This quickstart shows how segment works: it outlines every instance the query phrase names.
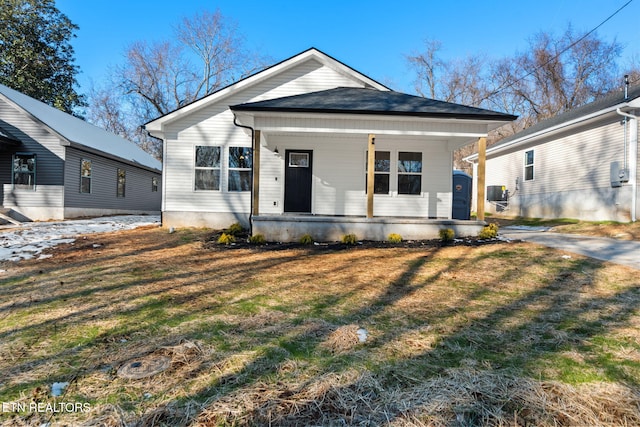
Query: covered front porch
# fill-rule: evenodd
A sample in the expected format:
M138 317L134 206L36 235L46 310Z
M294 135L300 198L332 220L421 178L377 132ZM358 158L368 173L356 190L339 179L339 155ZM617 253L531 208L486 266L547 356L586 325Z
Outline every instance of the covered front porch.
M426 240L439 238L439 230L444 229L452 229L456 236L476 236L486 223L482 221L424 219L423 218L380 217L334 216L286 214L282 215L260 215L252 216L252 234L263 234L267 241L282 242L293 242L298 241L306 234L310 235L314 240L323 242L338 241L346 234L355 234L359 240L385 241L391 233L399 234L404 240Z
M456 236L475 236L485 224L481 215L478 221L452 220L453 151L478 139L484 139L489 129L504 123L512 117L503 114L391 92L352 88L339 88L331 90L239 105L231 106L236 125L249 130L253 140L253 177L251 195L251 224L253 234L262 234L269 241L292 242L307 234L317 241L336 241L346 234L355 234L358 239L384 241L393 232L406 240L438 239L440 229L453 229Z

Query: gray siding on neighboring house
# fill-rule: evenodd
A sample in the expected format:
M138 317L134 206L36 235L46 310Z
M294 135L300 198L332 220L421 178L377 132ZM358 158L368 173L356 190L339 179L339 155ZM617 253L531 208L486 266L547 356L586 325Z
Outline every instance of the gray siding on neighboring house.
M124 213L130 211L160 211L161 201L161 174L94 154L88 153L72 148L67 148L65 168L65 207L68 212L76 212L76 215L81 215L83 210L90 212L94 210L113 211L113 213ZM84 193L80 192L81 163L82 159L91 160L91 193ZM117 197L117 172L118 168L126 170L125 197ZM152 178L157 178L158 184L157 191L152 191Z
M12 135L19 139L23 143L17 147L11 147L7 150L0 152L0 177L2 185L2 196L1 205L8 208L36 207L61 208L63 203L63 183L64 149L60 144L60 138L27 115L0 99L0 116ZM15 153L32 153L36 155L36 189L14 189L12 183L12 173L13 169L12 158Z
M497 158L488 153L487 163L486 186L505 185L510 195L508 210L504 213L527 217L557 218L562 217L590 220L607 220L628 221L630 217L631 187L629 183L617 188L612 188L610 177L610 165L612 161L624 162L624 129L621 125L620 116L610 115L586 127L557 135L537 138L527 145L519 145L517 150L501 153ZM534 152L534 180L524 181L524 153L531 150ZM489 211L495 211L497 206L489 204ZM516 189L516 178L519 184Z

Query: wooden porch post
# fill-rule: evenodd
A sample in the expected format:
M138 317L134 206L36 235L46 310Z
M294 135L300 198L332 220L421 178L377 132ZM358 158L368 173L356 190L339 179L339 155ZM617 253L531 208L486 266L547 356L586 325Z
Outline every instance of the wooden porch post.
M478 163L477 174L478 172L477 181L477 221L484 221L485 217L485 183L486 161L486 138L483 137L478 139Z
M375 134L369 134L368 139L368 146L367 169L367 218L373 218L374 206L374 190L375 168Z
M252 215L259 216L259 199L260 165L261 134L260 130L254 130L253 151L253 165L252 188Z

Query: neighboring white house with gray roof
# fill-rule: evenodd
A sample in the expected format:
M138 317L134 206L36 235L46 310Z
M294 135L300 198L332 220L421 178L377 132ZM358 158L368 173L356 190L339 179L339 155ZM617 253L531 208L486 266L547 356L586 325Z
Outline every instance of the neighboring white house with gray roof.
M126 213L159 213L161 203L161 163L129 141L0 84L0 165L0 205L4 211L9 211L10 216L23 220L42 220Z
M487 210L513 216L548 218L569 218L600 221L607 220L627 222L636 220L640 205L638 201L638 122L637 115L640 111L640 85L613 92L589 104L541 122L490 147L486 152L486 194L490 204ZM478 155L473 155L466 159L477 165Z
M334 240L347 233L355 233L359 238L383 240L391 231L412 239L437 237L439 228L454 228L461 234L475 234L482 222L452 220L453 150L487 135L488 131L514 119L511 115L423 98L395 92L318 50L312 48L145 125L150 134L164 140L163 226L202 226L222 228L236 222L251 226L254 233L263 233L268 240L292 241L307 233L318 240Z

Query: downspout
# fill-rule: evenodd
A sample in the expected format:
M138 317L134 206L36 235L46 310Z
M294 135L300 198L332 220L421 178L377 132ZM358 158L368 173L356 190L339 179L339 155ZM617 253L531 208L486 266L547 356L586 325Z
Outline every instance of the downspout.
M253 187L254 179L254 161L252 161L251 176L251 180L252 184L251 189L250 205L249 220L249 236L253 235L253 223L252 219L253 213L253 197L254 185ZM250 130L251 134L252 157L255 153L255 142L254 138L255 132L254 128L250 127L251 126L242 125L237 122L237 118L234 112L234 117L233 124L238 127Z
M630 120L632 124L630 134L628 162L629 178L631 182L632 190L631 213L631 221L634 222L638 219L636 218L637 192L637 178L636 173L637 169L638 147L638 124L636 115L627 113L622 111L621 108L617 108L616 113ZM625 146L626 144L626 123L625 121ZM627 157L626 152L626 145L625 148L625 158Z

